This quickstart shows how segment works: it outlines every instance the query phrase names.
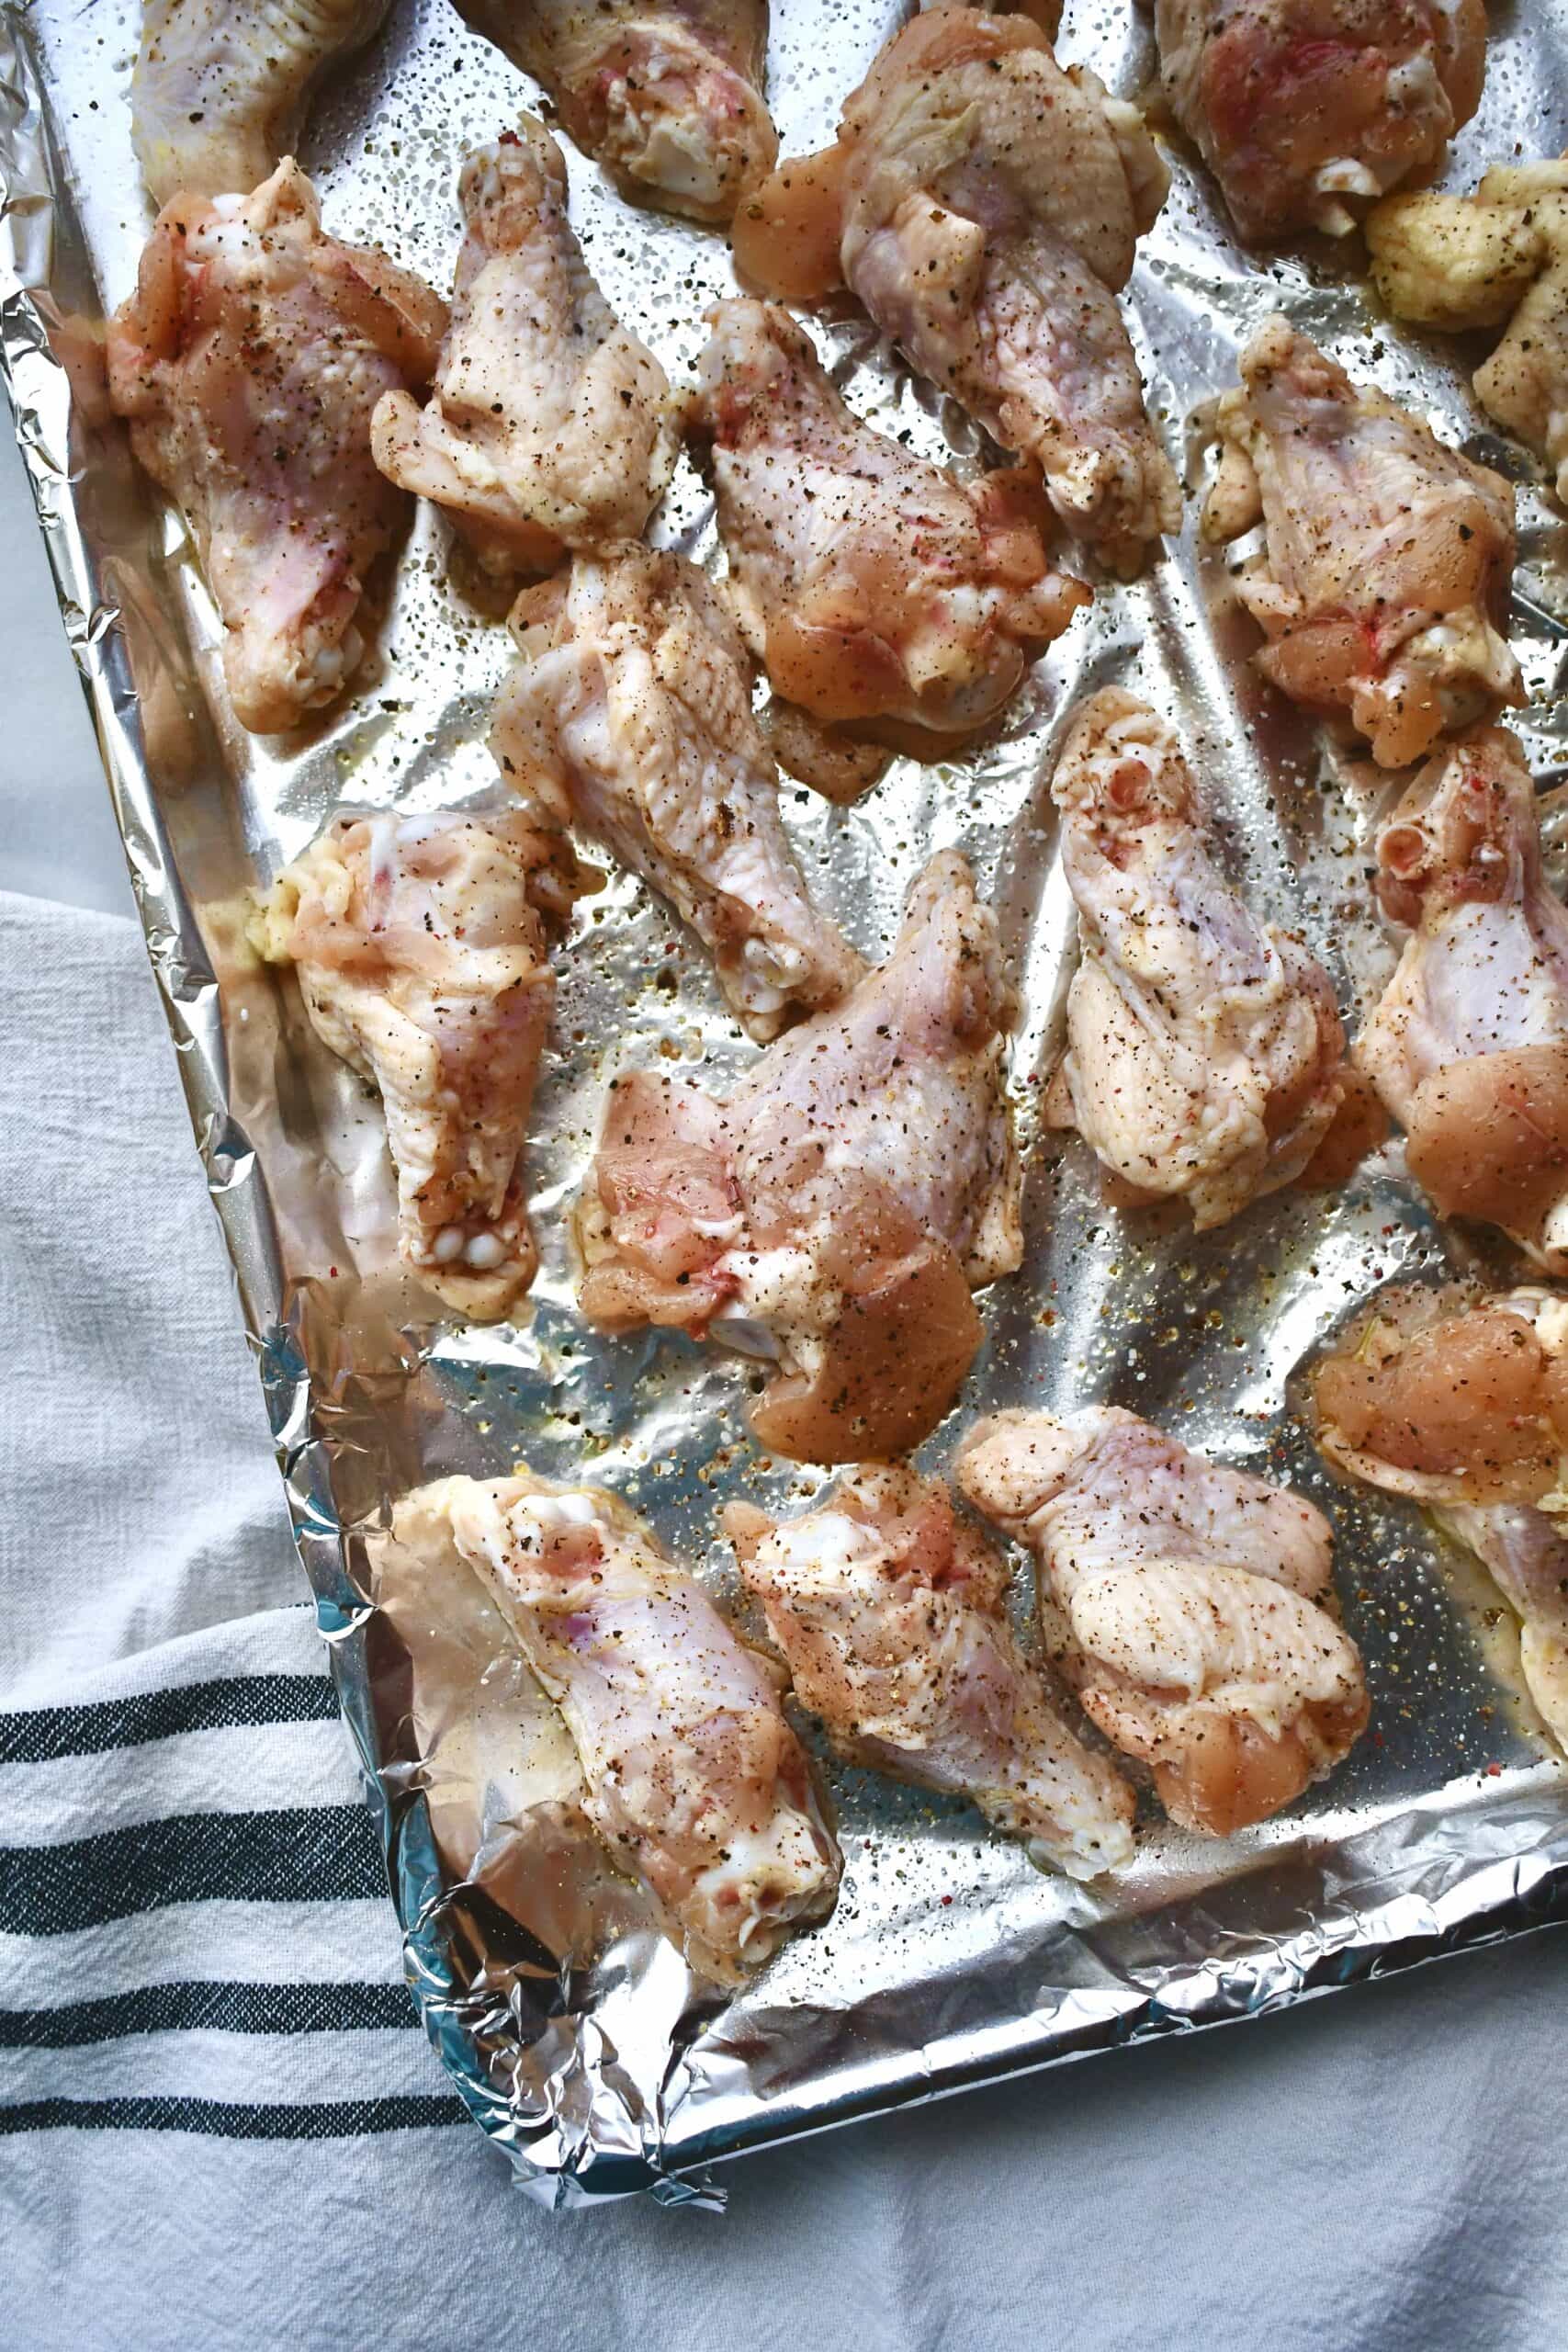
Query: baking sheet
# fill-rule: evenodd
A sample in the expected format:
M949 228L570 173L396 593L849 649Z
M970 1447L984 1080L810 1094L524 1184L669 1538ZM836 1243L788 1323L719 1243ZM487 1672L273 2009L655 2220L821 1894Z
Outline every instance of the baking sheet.
M827 1476L759 1457L745 1433L746 1365L666 1334L607 1342L575 1319L562 1213L581 1181L604 1083L618 1069L674 1063L718 1089L751 1058L692 941L625 877L577 909L529 1160L544 1268L523 1321L492 1329L443 1323L395 1267L391 1183L378 1109L311 1036L291 985L257 969L243 945L243 895L303 847L339 802L430 809L494 792L483 730L509 641L425 508L388 585L380 650L347 704L303 743L257 742L231 726L218 681L215 620L177 518L149 496L105 407L94 330L129 288L150 218L129 145L133 8L38 0L0 25L4 363L71 640L90 700L206 1168L234 1260L299 1539L387 1849L415 1997L468 2106L547 2202L649 2189L670 2202L716 2199L706 2165L750 2145L1151 2035L1219 2022L1568 1913L1565 1779L1519 1693L1507 1611L1412 1510L1331 1478L1295 1414L1303 1363L1380 1280L1504 1268L1506 1253L1438 1232L1386 1152L1341 1196L1277 1195L1203 1238L1176 1211L1110 1212L1087 1149L1041 1131L1034 1113L1059 1026L1074 930L1044 777L1073 701L1119 678L1178 718L1235 873L1259 908L1305 932L1354 1020L1393 965L1368 886L1379 786L1251 676L1224 557L1196 554L1194 496L1181 541L1144 582L1102 592L1042 662L992 738L959 762L895 770L852 810L785 785L784 809L815 894L871 957L885 952L908 884L933 848L961 845L996 901L1024 1000L1012 1070L1026 1172L1027 1267L984 1298L988 1337L958 1414L920 1456L941 1468L968 1416L998 1406L1116 1401L1314 1497L1336 1522L1338 1589L1373 1691L1372 1727L1341 1771L1283 1817L1218 1847L1147 1818L1135 1869L1108 1888L1044 1878L964 1808L829 1760L846 1858L840 1908L737 1996L695 1981L583 1826L571 1750L478 1588L416 1577L394 1507L427 1477L534 1468L615 1486L733 1599L715 1513L731 1494L796 1509ZM1563 525L1466 400L1463 345L1395 331L1368 310L1350 254L1244 259L1202 175L1175 153L1175 187L1135 273L1130 306L1154 413L1194 491L1207 463L1190 411L1229 380L1247 334L1280 306L1340 357L1523 481L1517 642L1534 699L1517 724L1545 787L1568 776L1561 678L1568 600ZM537 94L442 0L398 0L384 35L325 96L301 152L336 234L378 242L446 288L457 242L457 169ZM723 239L625 206L570 149L573 217L608 297L680 378L705 340L703 309L733 287ZM1458 141L1446 184L1468 189L1489 161L1568 144L1568 13L1500 14L1481 113ZM889 0L775 0L769 92L785 153L818 144L900 9ZM905 371L846 300L820 337L852 402L932 452L984 459L974 427ZM1059 51L1134 96L1153 74L1146 24L1119 1L1073 9ZM712 559L709 502L685 460L652 536Z

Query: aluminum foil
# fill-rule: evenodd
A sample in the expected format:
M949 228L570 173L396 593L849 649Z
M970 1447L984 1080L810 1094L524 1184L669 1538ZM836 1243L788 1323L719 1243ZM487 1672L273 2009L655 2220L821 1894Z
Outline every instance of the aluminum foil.
M871 957L891 940L905 888L932 848L959 843L995 898L1023 996L1012 1070L1026 1166L1027 1268L985 1299L989 1335L961 1409L1113 1400L1314 1496L1336 1522L1338 1585L1373 1690L1372 1727L1341 1771L1284 1816L1222 1846L1146 1821L1134 1870L1095 1889L1041 1875L964 1807L828 1761L846 1857L839 1910L737 1996L696 1981L584 1827L572 1752L478 1586L418 1571L399 1500L443 1473L584 1475L619 1489L733 1599L715 1511L732 1494L798 1508L822 1478L757 1456L744 1430L745 1363L667 1335L606 1342L575 1318L563 1223L614 1071L672 1060L719 1087L750 1057L692 942L625 878L578 908L530 1154L543 1270L525 1316L499 1329L445 1323L395 1270L390 1177L378 1107L310 1035L295 992L245 953L243 897L304 845L340 801L430 809L494 791L483 728L509 643L423 509L389 588L379 654L348 703L300 748L247 739L229 720L217 674L215 621L179 523L141 483L104 401L96 328L129 288L150 218L129 146L132 6L38 0L0 18L3 361L69 637L89 699L196 1129L257 1356L296 1531L388 1856L415 1997L464 2098L532 2192L551 2203L648 2189L668 2201L716 2201L710 2162L790 2135L1130 2041L1224 2021L1568 1914L1568 1791L1520 1692L1507 1611L1411 1509L1337 1483L1318 1460L1299 1418L1302 1363L1382 1279L1486 1270L1475 1244L1436 1230L1388 1151L1342 1196L1275 1195L1219 1233L1195 1238L1179 1211L1110 1212L1087 1150L1042 1131L1032 1111L1055 1047L1074 931L1044 775L1075 697L1121 677L1179 720L1234 871L1260 907L1306 931L1355 1019L1393 964L1371 899L1369 839L1382 789L1256 681L1224 559L1198 555L1193 525L1145 582L1100 593L979 750L937 767L903 764L850 811L786 787L785 810L815 891ZM1561 652L1568 624L1564 532L1518 455L1477 428L1456 346L1394 330L1371 311L1349 254L1246 260L1201 174L1178 153L1171 198L1143 248L1129 304L1156 416L1196 490L1208 461L1191 413L1234 378L1237 347L1273 308L1522 482L1517 639L1534 699L1519 725L1544 786L1568 775ZM319 107L303 154L332 226L450 282L459 161L538 95L442 0L397 0L386 33ZM723 240L627 208L571 154L573 213L609 298L680 376L704 340L703 309L731 286ZM1484 103L1454 150L1447 184L1469 189L1489 162L1568 144L1568 11L1513 12L1494 34ZM818 144L900 10L894 0L775 0L770 92L786 153ZM964 417L906 373L847 301L821 339L853 403L963 465L984 456ZM1059 47L1130 96L1152 79L1150 33L1126 0L1082 1ZM654 536L712 558L710 505L684 462ZM958 1417L921 1457L948 1459Z

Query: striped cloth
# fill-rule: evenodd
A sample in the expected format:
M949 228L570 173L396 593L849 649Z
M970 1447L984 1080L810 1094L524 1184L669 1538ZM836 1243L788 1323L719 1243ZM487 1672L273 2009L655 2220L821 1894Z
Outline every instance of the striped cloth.
M9 1072L9 1147L0 1162L0 1274L6 1348L0 1457L9 1507L0 1536L0 2135L91 2131L298 2141L468 2123L426 2042L403 1984L384 1871L288 1533L256 1382L138 941L129 924L0 897L0 1064Z

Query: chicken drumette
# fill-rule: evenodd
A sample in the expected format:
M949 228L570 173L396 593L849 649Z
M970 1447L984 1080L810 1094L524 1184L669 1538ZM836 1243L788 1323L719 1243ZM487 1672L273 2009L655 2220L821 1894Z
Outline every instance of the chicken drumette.
M1157 0L1156 23L1164 85L1173 111L1214 173L1238 231L1247 240L1272 243L1309 229L1343 236L1356 225L1351 204L1377 198L1438 163L1450 140L1478 107L1485 62L1486 19L1482 0Z
M1115 297L1132 270L1136 235L1156 216L1168 179L1137 110L1108 96L1091 73L1061 70L1040 27L1024 16L995 16L943 0L898 29L846 107L836 147L783 166L736 214L736 259L755 282L789 299L814 299L842 278L919 371L949 390L1001 445L1039 467L1049 499L1069 530L1119 571L1136 571L1154 538L1179 526L1178 481L1145 413L1136 360Z
M1222 1836L1268 1817L1335 1767L1365 1728L1369 1709L1359 1653L1319 1600L1330 1589L1331 1534L1324 1517L1303 1498L1194 1454L1134 1414L1093 1407L1059 1419L1039 1412L1002 1413L978 1424L964 1442L955 1470L961 1492L1033 1549L1037 1562L1043 1634L1092 1721L1124 1752L1149 1764L1165 1809L1183 1826Z
M1173 731L1127 692L1106 688L1077 718L1055 772L1052 796L1064 815L1063 862L1078 911L1081 960L1069 989L1064 1079L1074 1123L1107 1167L1142 1195L1186 1198L1200 1229L1224 1222L1254 1198L1300 1175L1333 1123L1343 1094L1344 1040L1327 974L1297 939L1255 920L1210 857L1192 779Z
M767 1664L737 1637L697 1583L618 1498L592 1487L552 1487L526 1471L495 1482L457 1476L417 1491L400 1512L428 1542L445 1537L487 1586L535 1675L560 1710L582 1766L587 1816L615 1859L649 1888L694 1967L728 1983L765 1962L795 1928L828 1914L836 1897L841 1860L800 1745L785 1720Z
M1318 708L1346 710L1382 765L1398 766L1424 755L1439 734L1525 698L1519 673L1506 636L1515 550L1513 489L1501 477L1441 444L1426 425L1381 393L1359 391L1343 370L1283 318L1272 320L1241 355L1242 387L1223 396L1215 410L1222 460L1202 514L1205 537L1224 542L1263 522L1267 551L1239 572L1239 594L1269 641L1256 658L1260 670L1291 698Z
M1032 1858L1085 1879L1132 1860L1132 1792L1105 1758L1088 1749L1061 1718L1011 1631L1006 1610L1007 1568L993 1548L954 1514L947 1487L907 1469L873 1466L843 1477L821 1505L797 1520L776 1523L747 1504L731 1504L723 1516L747 1585L761 1603L770 1634L789 1666L797 1699L820 1719L845 1757L925 1787L965 1795L1000 1829L1027 1842Z
M767 0L457 0L463 15L543 86L569 136L606 171L626 196L707 221L727 222L745 188L766 176L777 154L777 138L762 96L768 22Z
M1564 1457L1568 1455L1568 1302L1534 1289L1487 1299L1450 1292L1387 1291L1315 1369L1313 1385L1319 1446L1336 1464L1383 1491L1416 1500L1481 1560L1520 1620L1520 1662L1530 1696L1559 1743L1568 1747L1568 1543L1561 1525Z
M1516 738L1501 728L1474 729L1427 763L1378 835L1379 893L1385 914L1412 933L1394 977L1357 1045L1356 1057L1406 1133L1406 1164L1443 1215L1480 1217L1504 1227L1542 1267L1568 1272L1568 914L1544 878L1534 786Z
M968 487L857 418L838 391L807 334L781 307L733 300L710 313L715 333L701 359L694 421L708 449L733 596L749 645L765 665L776 695L826 727L889 719L943 734L976 728L997 713L1021 680L1032 649L1058 635L1089 594L1081 582L1050 569L1042 535L1044 507L1022 469L1000 470ZM807 760L807 780L837 784L836 765L820 777Z
M523 593L512 618L522 656L495 705L491 748L512 789L550 810L553 820L580 825L669 899L711 951L726 998L754 1037L768 1040L799 1012L835 1003L863 969L859 957L811 904L777 809L777 769L751 709L751 664L729 611L709 580L686 559L627 543L599 559L578 557L569 580Z
M569 850L524 815L341 815L280 877L251 922L254 943L271 960L294 964L311 1023L326 1046L379 1090L399 1190L399 1248L403 1260L454 1309L481 1320L503 1315L531 1283L537 1260L527 1216L522 1161L529 1111L555 995L543 916L564 914L581 880Z
M673 468L677 438L667 378L651 352L615 320L591 274L567 217L567 176L559 147L541 124L525 115L520 130L468 156L459 180L459 199L468 230L457 264L451 318L429 401L422 409L407 390L387 391L374 412L371 447L388 479L440 504L494 572L549 571L567 548L591 548L639 535Z
M1565 159L1495 167L1485 175L1473 198L1426 193L1391 199L1375 209L1366 225L1375 282L1388 308L1403 320L1454 330L1506 327L1494 352L1473 377L1475 393L1488 414L1547 461L1560 503L1568 503L1568 163Z
M636 1072L612 1088L593 1170L578 1211L584 1314L602 1329L669 1324L762 1355L778 1368L750 1419L761 1439L781 1452L822 1462L875 1459L916 1445L950 1407L983 1335L969 1292L1016 1268L1021 1258L1015 1159L1001 1082L1011 999L1003 980L994 918L977 903L965 861L953 851L935 857L913 889L894 954L835 1011L818 1014L778 1042L722 1103L688 1083Z
M271 174L288 147L312 87L328 67L371 39L385 15L389 0L143 0L141 42L131 84L131 136L146 184L159 205L173 198L248 194Z
M437 297L376 249L349 248L323 232L313 188L291 160L250 196L174 200L163 210L141 262L137 288L108 325L108 390L141 465L183 506L226 633L221 655L231 703L241 725L264 733L288 729L339 694L365 650L357 621L367 568L390 543L409 512L408 501L377 470L370 449L370 416L383 392L429 380L446 313Z

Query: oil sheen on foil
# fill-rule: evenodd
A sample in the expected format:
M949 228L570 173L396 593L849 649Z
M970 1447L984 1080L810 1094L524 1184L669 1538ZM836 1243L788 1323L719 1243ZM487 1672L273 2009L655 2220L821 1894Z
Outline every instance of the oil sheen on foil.
M1325 958L1353 1025L1393 965L1370 892L1370 840L1382 791L1252 677L1225 557L1199 556L1191 494L1182 539L1141 583L1100 591L979 750L933 767L903 763L852 809L784 785L784 814L818 899L873 960L886 951L908 880L936 847L961 845L996 902L1023 1001L1011 1073L1025 1171L1026 1268L983 1298L989 1335L959 1410L921 1457L941 1467L964 1419L993 1407L1117 1402L1312 1496L1331 1514L1345 1618L1367 1659L1373 1722L1346 1767L1284 1817L1219 1846L1146 1820L1133 1871L1092 1889L1043 1875L963 1806L827 1761L847 1864L838 1911L736 1996L696 1981L583 1826L573 1751L476 1583L416 1577L389 1533L392 1504L429 1477L534 1468L614 1486L734 1600L716 1511L732 1495L797 1509L826 1477L760 1457L745 1431L746 1363L665 1334L605 1341L576 1319L564 1228L609 1079L622 1068L682 1067L719 1089L750 1057L692 941L625 877L578 907L529 1154L542 1274L514 1326L442 1324L394 1269L392 1187L378 1107L310 1035L297 998L243 948L243 895L303 847L340 802L429 810L495 791L483 730L509 639L449 565L444 527L423 508L391 584L378 653L309 747L286 757L232 726L218 678L215 621L180 522L140 483L103 397L96 329L129 289L151 217L129 145L134 7L36 0L4 26L5 364L71 641L90 698L205 1165L235 1261L299 1544L387 1849L415 1997L468 2107L547 2203L649 2189L669 2201L717 2200L706 2166L746 2147L1151 2035L1257 2014L1313 1992L1568 1913L1568 1790L1517 1697L1509 1615L1412 1510L1330 1477L1296 1418L1303 1361L1382 1280L1486 1267L1474 1244L1438 1231L1386 1152L1342 1195L1278 1194L1197 1238L1179 1211L1109 1211L1086 1147L1044 1131L1035 1111L1055 1049L1074 935L1044 775L1074 700L1118 678L1178 719L1235 876ZM1357 282L1360 247L1255 262L1239 253L1204 175L1174 153L1174 184L1128 298L1152 409L1193 493L1210 462L1191 413L1235 377L1239 345L1280 307L1348 364L1521 481L1517 641L1533 698L1518 725L1544 790L1568 778L1566 528L1465 398L1464 346L1391 329ZM303 153L330 226L450 283L459 163L538 95L442 0L396 0L384 35L319 104ZM570 151L573 218L608 298L680 379L705 340L704 309L733 287L723 238L626 206ZM1468 190L1489 162L1559 153L1568 141L1568 10L1558 0L1495 25L1482 108L1457 142L1444 184ZM769 93L786 153L817 145L893 23L897 0L774 0ZM983 460L975 428L905 369L847 301L818 333L851 401L927 452ZM1130 0L1070 0L1060 52L1134 96L1153 79L1152 36ZM716 548L708 499L684 459L652 535L709 560Z

